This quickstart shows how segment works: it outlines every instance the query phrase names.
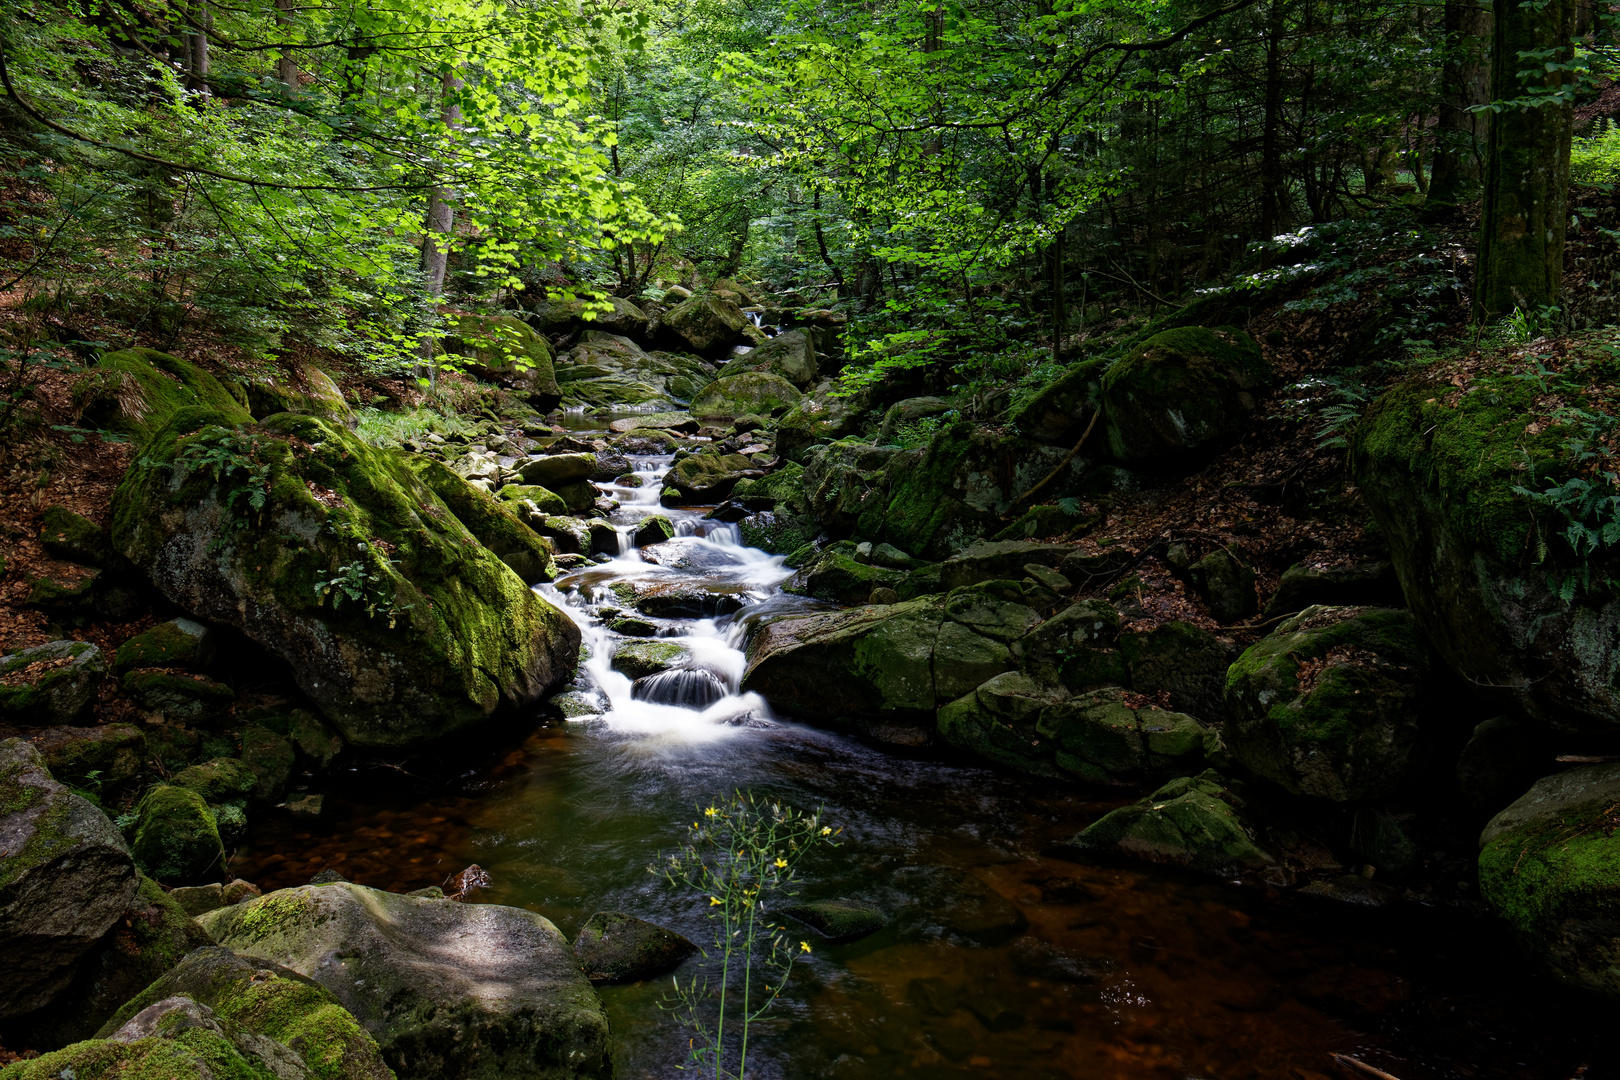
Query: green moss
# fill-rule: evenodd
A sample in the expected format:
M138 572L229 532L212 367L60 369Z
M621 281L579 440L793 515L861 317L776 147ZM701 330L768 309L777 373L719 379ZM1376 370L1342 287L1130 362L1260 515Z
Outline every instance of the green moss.
M1483 898L1515 928L1528 933L1544 933L1568 916L1584 919L1620 919L1620 836L1613 835L1614 800L1602 799L1566 808L1534 824L1505 832L1486 844L1479 855L1479 879Z
M506 484L496 492L494 497L506 505L512 513L527 513L529 508L523 503L531 503L538 512L544 515L566 515L569 511L567 505L561 497L549 489L538 485L520 484Z
M182 408L199 406L219 414L228 426L251 421L251 417L217 378L190 363L173 356L150 349L130 349L103 354L96 367L74 387L74 397L88 423L145 439Z
M178 619L158 625L123 642L116 651L114 665L116 671L121 675L133 668L172 667L196 667L201 659L198 651L202 633L189 632L178 624Z
M549 580L557 576L551 548L536 532L516 516L504 502L505 496L493 496L473 486L436 460L420 455L401 453L404 462L441 500L474 537L495 555L502 557L518 553L529 555L549 571L545 576ZM562 512L540 507L543 513ZM561 497L545 492L559 503Z
M113 565L117 559L105 530L88 519L62 506L54 505L43 511L40 540L47 553L56 558L105 569Z
M249 902L242 915L239 926L257 941L278 933L285 924L318 917L318 909L310 898L298 892L279 890Z
M131 851L139 865L151 876L167 883L190 884L218 874L224 867L224 854L216 819L201 795L187 788L161 785L149 791L137 807L137 820Z
M15 1063L0 1070L0 1080L125 1080L275 1080L270 1072L252 1067L222 1037L200 1029L183 1032L180 1039L149 1038L123 1044L94 1040L77 1043L29 1061Z
M244 981L233 984L214 1004L215 1011L243 1027L287 1045L304 1057L305 1063L319 1080L345 1080L352 1075L348 1067L351 1055L369 1051L364 1055L373 1059L377 1052L371 1035L328 992L318 987L282 977L259 982Z

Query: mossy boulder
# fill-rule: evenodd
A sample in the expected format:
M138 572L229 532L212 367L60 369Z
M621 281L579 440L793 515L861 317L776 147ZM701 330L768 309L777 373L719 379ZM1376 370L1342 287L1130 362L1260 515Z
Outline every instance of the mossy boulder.
M630 338L588 329L580 343L557 360L556 371L565 406L619 407L652 406L674 411L715 378L715 367L702 359L665 352L645 352Z
M1479 878L1482 897L1512 927L1531 955L1561 980L1612 999L1620 998L1620 835L1620 762L1582 766L1541 779L1524 795L1493 818L1480 836Z
M1016 397L1006 416L1007 423L1023 436L1041 442L1069 447L1075 444L1090 425L1100 406L1101 392L1101 377L1107 366L1101 359L1089 359L1075 364L1045 384Z
M1597 554L1584 567L1559 534L1571 524L1563 515L1532 503L1520 490L1544 491L1576 475L1567 458L1567 440L1585 437L1577 424L1533 421L1544 415L1542 392L1532 380L1507 373L1475 378L1466 390L1420 378L1401 383L1373 404L1354 430L1350 460L1359 491L1389 544L1401 589L1424 632L1446 664L1505 711L1517 712L1560 731L1611 729L1620 722L1620 609L1611 584L1620 573L1620 558ZM1586 375L1603 392L1613 383L1614 369L1598 364ZM1587 574L1597 587L1576 589L1566 600L1566 586Z
M201 794L191 789L169 785L158 785L149 791L137 805L131 852L144 871L162 883L172 885L189 885L219 879L224 869L225 855L215 814Z
M160 1019L164 1026L160 1034L128 1039L83 1041L31 1060L17 1062L0 1070L2 1080L59 1080L66 1076L79 1080L220 1080L280 1080L286 1076L301 1077L307 1074L291 1071L290 1063L275 1059L279 1071L274 1073L253 1046L239 1045L234 1027L222 1025L210 1012L181 999L150 1019Z
M29 1045L38 1049L56 1048L91 1037L123 1004L178 965L191 951L213 944L207 934L157 882L141 874L135 896L110 929L79 963L72 983L38 1014L23 1017L14 1025L29 1030Z
M404 455L407 465L433 492L479 542L528 585L554 580L557 575L550 546L500 498L471 485L442 464L423 455Z
M34 647L0 658L0 722L21 726L71 725L85 717L95 702L107 669L99 647L87 642L57 641Z
M761 371L743 371L732 374L728 372L710 383L692 400L691 411L699 417L736 416L755 413L772 414L785 412L800 402L802 394L792 383L778 375Z
M215 413L187 408L155 435L114 496L114 540L123 554L147 573L164 596L201 618L235 627L291 665L296 682L353 745L410 746L484 721L500 710L535 702L572 671L580 639L575 623L533 593L416 474L393 455L317 418L281 414L253 427L231 428ZM257 462L254 473L235 468L219 478L192 463L204 450Z
M676 527L671 519L663 515L649 515L636 526L632 535L632 542L635 547L639 548L665 542L674 538L676 534Z
M762 477L740 481L732 490L731 499L751 511L779 510L791 513L802 514L810 508L805 489L805 469L797 463L791 463Z
M124 563L114 549L107 531L87 518L60 505L53 505L45 510L42 516L39 539L47 554L54 558L107 570L119 569Z
M1210 770L1199 775L1174 779L1140 802L1113 810L1075 836L1073 843L1079 850L1114 854L1150 862L1181 866L1197 871L1226 875L1235 871L1259 869L1279 862L1260 842L1248 817L1249 801L1243 785Z
M651 320L646 312L633 303L620 297L609 296L601 299L568 298L555 300L541 299L536 302L529 318L535 327L549 334L565 334L591 329L642 340L648 332Z
M528 403L541 413L555 409L562 399L555 373L553 352L548 342L524 321L511 316L485 316L463 315L454 317L451 324L454 332L444 342L447 354L466 358L468 370L480 379L509 386L521 394Z
M5 955L8 975L0 989L0 1019L31 1012L47 1004L69 984L77 964L129 905L137 889L135 865L121 836L101 811L51 778L38 752L20 739L0 741L0 955Z
M211 806L230 803L245 803L257 784L257 776L245 762L239 759L222 757L188 767L170 777L170 784L197 792Z
M235 699L235 692L229 687L203 675L166 668L134 668L124 674L122 684L128 696L143 708L184 724L205 726L213 724L231 708Z
M817 358L813 338L809 330L799 329L785 332L770 339L729 364L726 370L740 369L771 374L782 378L802 390L814 384L817 377Z
M369 1030L401 1080L608 1077L611 1073L607 1019L566 940L547 919L523 909L402 896L340 882L282 890L204 915L199 920L221 945L288 968L322 984Z
M884 413L876 436L878 444L888 444L907 438L911 428L919 422L951 412L952 406L944 399L931 396L924 396L904 399L891 405Z
M1108 447L1116 458L1127 464L1178 467L1202 461L1197 452L1232 438L1246 427L1257 407L1257 395L1272 384L1273 375L1256 342L1237 328L1182 327L1161 332L1137 346L1107 370L1100 383Z
M592 453L560 453L530 458L518 468L525 484L540 485L554 491L565 485L589 479L597 469L597 456Z
M505 484L495 492L495 497L503 503L509 511L521 521L533 528L535 519L568 514L568 508L563 499L550 489L538 485L520 484Z
M1341 802L1380 798L1398 789L1419 766L1428 715L1436 703L1429 650L1411 613L1398 609L1318 607L1283 622L1272 634L1248 649L1229 669L1225 691L1227 721L1222 736L1234 762L1293 793Z
M801 485L808 512L833 537L847 537L854 531L868 508L885 506L889 487L888 466L900 455L895 447L875 446L855 438L837 440L812 450L805 456Z
M144 1029L165 1027L158 1015L178 1001L194 1003L239 1030L275 1043L290 1052L293 1066L304 1070L292 1074L320 1080L388 1080L393 1076L374 1038L336 998L316 982L291 969L218 946L206 946L190 952L180 964L125 1003L97 1034L104 1040L144 1036ZM287 1061L270 1047L259 1051Z
M749 459L739 454L720 454L700 453L681 458L666 475L665 483L678 491L682 499L693 502L722 501L740 481L760 476L762 471Z
M798 570L783 586L784 591L844 605L865 604L875 588L894 588L905 576L900 572L856 561L853 555L854 543L842 541L823 550Z
M962 419L938 430L924 451L894 457L887 468L887 496L864 503L856 526L859 533L876 541L884 541L927 560L943 560L980 538L1001 530L1005 517L1023 495L1057 469L1052 491L1059 494L1078 482L1088 462L1081 454L1065 461L1066 452L1054 446L987 430L982 425Z
M120 676L135 668L179 667L191 671L204 671L211 665L217 650L216 636L210 628L191 619L178 618L158 625L125 641L115 651L114 668Z
M858 434L872 406L870 390L862 390L848 396L837 396L838 384L827 379L808 392L777 422L774 439L776 453L787 461L803 461L812 447Z
M669 641L652 640L621 643L614 651L611 665L614 670L634 680L684 665L689 655L687 650L680 645Z
M78 787L98 786L104 795L142 774L147 767L148 757L144 733L134 724L116 723L87 727L50 727L31 732L28 740L41 755L52 776L64 783Z
M875 905L856 900L825 900L799 903L783 908L783 913L812 928L834 944L858 940L884 928L890 921L889 916Z
M663 323L672 330L696 353L706 356L718 356L744 340L744 328L751 323L734 301L712 294L703 294L686 300L669 310L663 317Z
M353 412L334 379L326 372L313 365L294 362L283 369L252 374L243 381L250 411L258 420L279 413L292 413L320 417L333 423L353 428L356 422Z
M93 368L73 384L73 397L85 424L131 435L139 442L164 425L180 408L201 407L220 414L222 424L235 425L253 420L244 403L239 403L220 380L188 361L154 350L137 348L104 353Z
M699 949L682 935L633 916L617 912L599 912L591 916L576 938L573 949L586 976L592 983L616 983L637 981L667 972Z
M242 763L253 773L254 781L248 793L251 801L258 803L278 803L286 789L297 761L297 753L291 740L286 736L255 724L249 724L240 731Z

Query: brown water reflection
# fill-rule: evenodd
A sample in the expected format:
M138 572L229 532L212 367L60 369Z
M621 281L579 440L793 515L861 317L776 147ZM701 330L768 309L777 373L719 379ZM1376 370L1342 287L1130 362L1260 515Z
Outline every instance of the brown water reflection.
M326 867L364 884L403 891L437 883L474 861L493 873L496 885L479 899L539 910L571 936L595 909L627 910L703 940L708 930L699 904L669 892L644 868L679 837L693 804L737 785L816 805L846 825L847 846L809 871L811 896L861 896L895 914L891 926L864 941L838 946L822 943L794 976L780 1010L755 1038L759 1076L875 1079L883 1076L1119 1079L1178 1077L1314 1080L1335 1073L1328 1052L1354 1053L1405 1080L1458 1077L1566 1080L1585 1064L1587 1080L1616 1076L1608 1018L1525 970L1493 928L1456 909L1371 913L1141 867L1087 864L1062 857L1061 842L1112 804L1073 790L946 763L898 758L835 735L784 725L701 746L654 745L583 725L543 728L518 749L430 774L422 762L337 777L317 824L275 819L258 823L231 870L268 888L300 883ZM662 1079L676 1075L686 1036L657 1005L665 982L604 990L615 1031L619 1077Z

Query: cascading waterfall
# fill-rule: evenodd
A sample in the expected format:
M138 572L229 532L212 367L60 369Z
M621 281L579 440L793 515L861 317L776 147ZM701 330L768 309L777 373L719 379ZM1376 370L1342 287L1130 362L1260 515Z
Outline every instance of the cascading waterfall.
M770 709L762 697L739 689L746 661L741 648L752 614L806 603L779 593L779 586L792 572L782 567L782 558L742 546L737 525L703 519L701 511L660 507L659 492L673 457L669 455L632 456L633 474L641 483L599 485L621 505L612 518L618 535L618 552L611 560L582 568L536 590L580 626L586 655L574 688L593 703L594 720L622 733L657 737L676 744L727 738L743 728L770 722ZM628 642L647 639L614 632L606 623L627 608L622 590L692 593L691 602L715 610L742 603L742 611L712 619L636 616L642 632L648 623L657 628L654 640L679 647L682 656L668 669L634 680L611 666L615 651ZM647 517L657 512L672 519L677 537L643 553L635 547L634 536Z

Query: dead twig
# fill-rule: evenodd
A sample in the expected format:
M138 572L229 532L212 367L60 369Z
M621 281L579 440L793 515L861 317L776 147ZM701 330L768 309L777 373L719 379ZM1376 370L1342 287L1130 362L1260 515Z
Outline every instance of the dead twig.
M1330 1053L1330 1058L1346 1072L1363 1080L1398 1080L1393 1075L1350 1056L1336 1053Z

